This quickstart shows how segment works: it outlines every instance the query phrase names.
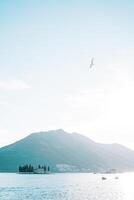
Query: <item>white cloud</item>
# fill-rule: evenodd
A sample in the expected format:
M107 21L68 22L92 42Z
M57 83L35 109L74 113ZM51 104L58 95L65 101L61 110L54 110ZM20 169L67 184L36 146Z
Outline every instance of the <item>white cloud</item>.
M124 144L134 149L134 147L132 143L134 139L133 133L134 133L133 121L134 117L134 82L127 70L119 68L113 68L109 70L115 72L114 81L106 85L106 84L97 85L93 88L85 91L81 91L80 93L73 94L67 97L66 97L65 101L68 106L68 112L66 116L67 125L77 131L81 132L85 132L91 138L97 141L102 142L110 143L111 142L116 142Z
M12 138L12 136L11 132L8 131L8 130L1 128L0 129L0 134L1 138L0 143L0 147L7 145L14 141L13 139L15 138ZM8 139L7 140L7 138L8 138Z
M28 84L21 80L12 80L10 81L0 81L0 90L20 90L29 89L32 87L28 85Z

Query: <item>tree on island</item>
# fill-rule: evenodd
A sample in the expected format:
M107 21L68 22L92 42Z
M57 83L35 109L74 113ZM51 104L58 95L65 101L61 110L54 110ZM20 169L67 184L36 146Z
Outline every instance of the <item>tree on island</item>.
M46 166L44 164L44 170L46 173Z
M34 168L30 163L29 165L27 164L23 166L19 166L19 172L22 173L20 172L24 173L22 172L27 173L34 173ZM44 173L45 172L49 171L48 172L50 171L50 167L48 165L48 168L45 164L44 166L38 165L38 169L44 169Z
M23 166L19 166L19 172L33 172L34 170L33 166L30 164L29 165L27 164Z

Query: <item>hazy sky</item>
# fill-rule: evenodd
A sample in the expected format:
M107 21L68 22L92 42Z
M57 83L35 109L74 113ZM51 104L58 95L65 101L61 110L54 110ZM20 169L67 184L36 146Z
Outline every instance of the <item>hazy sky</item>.
M107 143L117 142L128 146L134 149L134 55L134 28L133 24L134 20L134 1L130 0L126 1L116 0L109 1L105 0L98 0L94 1L86 0L19 0L1 0L0 3L0 102L0 146L11 143L27 135L32 132L62 128L70 132L77 132L88 136L95 141ZM89 71L89 63L92 56L95 58L95 66Z

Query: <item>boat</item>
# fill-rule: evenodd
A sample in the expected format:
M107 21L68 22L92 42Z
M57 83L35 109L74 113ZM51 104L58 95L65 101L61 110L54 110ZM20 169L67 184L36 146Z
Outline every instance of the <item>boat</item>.
M102 177L102 180L106 180L107 178L106 177Z
M119 177L115 177L115 179L119 179Z

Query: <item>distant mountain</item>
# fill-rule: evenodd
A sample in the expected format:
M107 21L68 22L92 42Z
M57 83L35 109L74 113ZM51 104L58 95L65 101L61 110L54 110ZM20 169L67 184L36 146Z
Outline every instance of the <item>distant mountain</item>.
M131 150L121 145L117 144L100 144L93 141L86 137L76 133L66 133L64 130L61 129L45 132L34 133L23 139L10 145L0 148L0 171L5 172L16 172L19 165L31 164L34 166L38 166L38 164L44 165L49 165L52 171L60 172L67 171L92 171L99 172L106 171L110 169L115 169L123 171L130 170L134 170L134 151Z

